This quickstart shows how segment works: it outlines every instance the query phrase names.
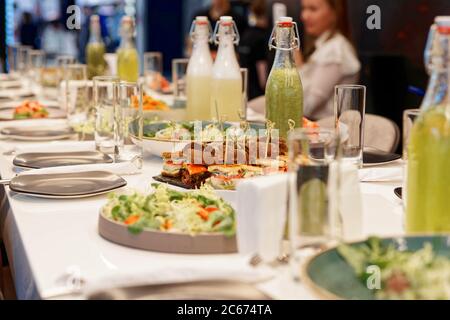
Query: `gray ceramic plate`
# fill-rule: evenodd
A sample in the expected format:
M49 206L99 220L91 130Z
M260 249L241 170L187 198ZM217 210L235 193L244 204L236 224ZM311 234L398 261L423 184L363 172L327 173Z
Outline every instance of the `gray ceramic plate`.
M13 164L18 167L34 169L39 169L66 166L77 165L100 164L104 163L106 164L113 163L113 159L109 156L99 152L77 152L43 153L32 153L20 154L14 159Z
M73 136L75 133L71 128L65 127L56 128L46 127L36 127L11 127L5 128L0 131L0 134L10 139L21 141L45 141L60 140L67 139Z
M211 281L191 282L174 284L138 286L133 287L113 289L90 294L87 299L94 300L211 300L271 300L271 298L264 294L254 286L243 282L215 280Z
M99 234L107 240L125 246L138 249L158 252L178 254L229 254L237 252L237 246L236 237L228 237L220 233L192 235L180 233L165 232L161 232L149 230L145 230L141 233L137 235L130 233L127 226L109 219L101 212L99 219Z
M107 193L126 186L127 182L122 178L109 172L95 171L90 172L83 172L59 174L44 174L22 175L15 178L10 182L10 187L11 191L35 197L58 199L75 198L83 198Z

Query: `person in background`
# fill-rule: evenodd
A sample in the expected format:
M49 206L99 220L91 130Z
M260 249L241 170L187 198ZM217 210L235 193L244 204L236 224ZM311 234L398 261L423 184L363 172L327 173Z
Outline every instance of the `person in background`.
M268 49L268 40L270 35L269 26L269 22L267 12L266 0L253 0L250 7L249 27L243 34L241 38L241 42L238 50L240 58L240 63L243 68L248 68L249 75L248 88L248 93L249 99L253 99L259 96L264 95L268 72L268 65L267 61Z
M317 120L334 115L333 99L335 86L342 84L354 84L358 83L361 66L355 50L350 41L350 29L346 4L346 0L302 0L302 6L301 19L304 25L307 41L303 51L297 58L304 89L304 115L313 120Z
M207 16L214 30L214 28L218 20L219 21L221 16L232 16L237 26L238 30L241 35L243 34L248 25L246 18L244 17L235 10L232 7L229 0L212 0L211 7L207 8L201 10L196 13L192 20L193 20L198 16Z
M32 14L28 12L24 12L22 16L22 19L19 28L19 39L21 44L24 45L33 47L33 49L36 49L37 47L38 32L38 28L36 24L34 23L33 19Z
M78 60L82 63L86 63L86 58L85 49L89 41L90 33L90 19L91 17L94 13L93 8L89 6L84 6L83 9L82 21L81 25L82 25L81 29L78 35Z

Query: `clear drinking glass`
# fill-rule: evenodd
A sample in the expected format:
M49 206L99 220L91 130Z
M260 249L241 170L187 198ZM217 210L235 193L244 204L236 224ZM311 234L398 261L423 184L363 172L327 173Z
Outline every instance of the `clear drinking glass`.
M10 74L13 76L18 76L19 69L18 64L18 52L19 46L15 45L10 45L12 46L8 46L8 51L7 49L8 55L8 60L7 58L8 63L9 73Z
M163 70L163 54L160 52L149 52L144 54L144 75L147 88L157 92L161 92L162 88Z
M87 75L87 66L80 64L74 64L72 65L67 65L64 69L64 83L63 87L65 108L69 125L78 131L81 130L88 120L88 115L90 108L90 102L88 98Z
M410 136L411 131L415 122L419 116L421 110L419 109L410 109L404 111L403 124L403 160L406 161L408 160L408 148Z
M122 82L116 84L118 95L118 101L115 112L115 162L119 163L124 162L129 162L133 164L137 174L141 171L143 166L143 88L142 84Z
M23 74L27 72L29 59L29 54L32 49L32 47L30 46L19 46L18 48L17 59L17 63L18 71Z
M173 59L172 62L172 77L174 89L174 97L175 101L174 104L175 108L185 108L187 101L187 71L189 59Z
M29 75L31 82L31 87L35 90L39 92L40 92L41 83L40 78L41 80L41 73L43 69L46 65L46 55L44 51L40 50L31 50L29 54L29 63L28 61L29 69Z
M94 103L95 113L95 135L96 149L101 152L111 155L114 155L115 151L114 123L114 110L117 104L118 100L117 86L121 80L115 76L102 76L93 78Z
M363 163L364 139L365 109L366 111L366 87L358 85L343 85L335 87L335 116L336 130L340 133L343 146L343 161L352 163L362 169Z
M329 178L330 164L336 159L337 149L340 144L335 131L323 129L296 129L289 134L289 231L291 247L291 265L295 278L299 278L301 266L307 257L325 248L332 243L335 238L334 228L336 220L332 208L336 208L335 193L330 194ZM337 192L340 186L333 183L333 192Z

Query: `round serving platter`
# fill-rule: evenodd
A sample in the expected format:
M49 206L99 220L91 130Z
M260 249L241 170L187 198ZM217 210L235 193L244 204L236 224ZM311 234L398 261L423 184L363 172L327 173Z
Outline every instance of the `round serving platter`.
M178 254L226 254L237 253L237 246L236 237L228 237L222 234L205 234L193 235L177 233L145 230L141 233L136 235L131 233L126 225L113 221L107 218L100 212L99 219L99 234L105 239L114 243L132 248L150 251Z

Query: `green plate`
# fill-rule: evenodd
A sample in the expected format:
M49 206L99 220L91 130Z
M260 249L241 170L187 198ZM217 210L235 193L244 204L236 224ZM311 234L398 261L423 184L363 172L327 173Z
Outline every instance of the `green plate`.
M307 263L303 271L303 278L306 284L319 298L326 299L368 300L375 300L374 292L368 289L356 276L353 270L347 263L338 253L335 247L314 257ZM405 251L417 251L423 248L426 243L431 243L436 254L450 258L450 236L426 236L422 237L409 237L389 238L383 239L382 243L385 245L393 244L398 250ZM364 242L351 244L355 247L362 246Z

